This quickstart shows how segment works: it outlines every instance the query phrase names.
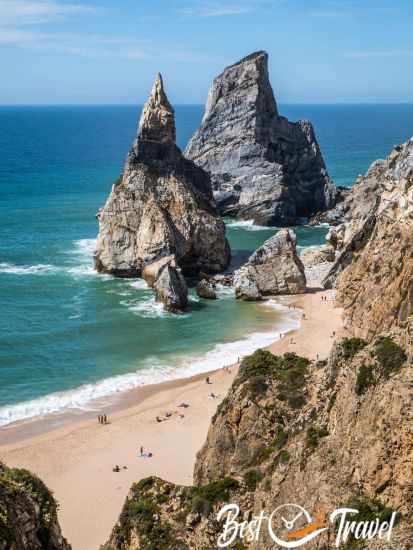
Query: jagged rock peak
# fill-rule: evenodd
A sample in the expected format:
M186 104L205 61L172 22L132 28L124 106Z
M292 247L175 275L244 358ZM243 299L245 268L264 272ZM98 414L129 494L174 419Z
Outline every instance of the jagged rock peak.
M160 73L157 73L155 80L150 96L143 109L139 126L139 138L143 141L152 141L160 143L176 143L176 131L174 110L170 104L164 89L163 79Z
M307 121L290 122L287 118L279 115L268 72L268 53L257 52L228 67L214 80L209 93L204 116L201 125L188 144L185 155L210 173L215 199L221 214L251 220L260 225L279 226L296 225L306 218L330 208L335 204L337 191L329 176L311 123Z
M215 80L209 94L203 123L215 112L218 103L222 105L227 104L227 109L233 112L235 116L239 116L239 106L237 109L237 94L243 94L247 91L249 95L249 101L253 103L258 115L258 120L251 116L246 126L253 130L263 124L267 126L271 119L278 116L278 110L269 78L268 65L268 54L264 51L258 51L247 56L236 63L227 67ZM269 136L261 136L257 133L256 138L263 138L266 142Z

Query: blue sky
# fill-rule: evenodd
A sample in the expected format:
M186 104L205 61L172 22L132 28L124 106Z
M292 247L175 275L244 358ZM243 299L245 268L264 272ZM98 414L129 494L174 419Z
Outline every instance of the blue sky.
M163 73L170 99L175 103L204 103L211 81L225 66L258 49L269 51L271 79L278 102L413 102L413 0L407 0L158 0L0 0L0 65L1 71L0 104L103 103L140 103L145 100L157 70Z

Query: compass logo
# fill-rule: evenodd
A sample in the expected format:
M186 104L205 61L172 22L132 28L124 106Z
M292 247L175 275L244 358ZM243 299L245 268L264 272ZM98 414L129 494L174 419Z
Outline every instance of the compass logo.
M282 548L297 548L312 540L327 529L326 522L326 515L322 510L317 514L314 520L306 509L301 506L294 504L285 504L275 509L269 518L268 527L271 538Z

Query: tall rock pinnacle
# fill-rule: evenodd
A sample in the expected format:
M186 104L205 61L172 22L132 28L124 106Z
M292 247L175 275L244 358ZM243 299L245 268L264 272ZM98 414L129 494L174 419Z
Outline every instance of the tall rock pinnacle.
M261 51L252 54L225 69L213 82L209 94L204 117L201 126L192 138L186 150L186 156L201 166L211 174L215 199L222 214L253 220L261 225L292 225L318 212L334 206L336 190L329 177L311 124L307 121L291 122L279 115L268 73L268 54Z
M143 109L139 126L139 133L141 141L152 141L162 143L176 143L176 133L174 111L165 93L164 89L162 76L158 72L153 86L151 94Z
M226 269L230 258L229 247L225 237L225 225L218 215L213 197L210 177L204 170L185 158L175 143L176 134L173 110L164 91L162 77L158 73L149 99L143 109L137 136L128 156L122 177L113 187L107 202L99 214L99 232L95 257L95 264L98 271L107 272L120 277L140 277L145 268L163 265L165 258L172 257L184 274L191 274L199 271L218 272Z

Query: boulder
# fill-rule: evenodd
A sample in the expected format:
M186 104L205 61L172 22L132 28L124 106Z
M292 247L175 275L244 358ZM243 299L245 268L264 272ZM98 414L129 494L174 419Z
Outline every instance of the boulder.
M224 271L230 260L229 246L225 237L225 226L218 214L212 192L210 177L204 170L185 158L175 143L175 125L174 112L165 94L162 77L158 74L150 97L143 110L139 126L138 135L128 155L123 174L113 187L105 206L98 213L99 231L95 256L96 270L121 277L140 277L146 266L162 260L166 256L175 256L177 264L186 274L195 274L202 270L208 273Z
M182 312L187 308L188 302L188 289L184 278L180 269L174 266L172 261L165 264L159 269L157 278L154 283L154 288L157 301L163 303L166 311L173 313L178 313Z
M213 284L209 281L205 279L202 279L197 285L196 290L197 294L200 298L216 300L217 299L217 295Z
M255 251L246 264L234 273L234 285L237 298L250 300L259 299L263 296L274 295L298 294L306 292L306 280L303 265L296 251L296 235L292 229L282 229Z
M215 198L221 213L243 219L250 219L261 225L294 225L318 212L327 210L335 205L337 191L329 176L312 126L309 121L291 122L279 114L268 74L268 54L261 51L252 54L224 70L214 81L210 90L204 116L200 127L188 144L185 155L211 174Z
M335 258L335 250L333 246L329 245L323 245L319 247L311 247L304 249L301 253L300 258L303 263L306 267L312 267L324 263L329 263L334 262Z

